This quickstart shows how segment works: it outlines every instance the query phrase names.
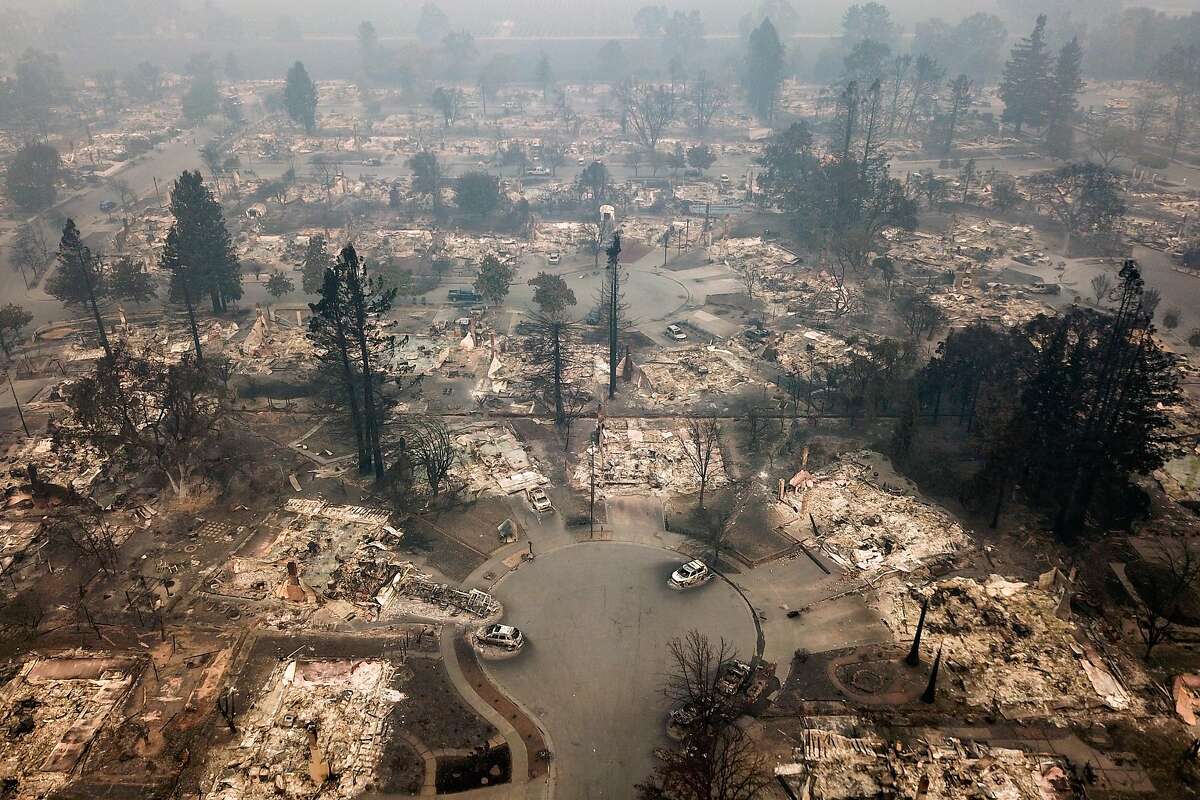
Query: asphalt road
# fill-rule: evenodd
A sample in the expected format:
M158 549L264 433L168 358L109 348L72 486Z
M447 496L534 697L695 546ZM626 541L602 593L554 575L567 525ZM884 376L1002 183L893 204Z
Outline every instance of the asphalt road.
M755 629L749 609L732 588L718 579L690 592L675 592L665 582L682 560L679 554L638 544L595 542L568 546L539 556L502 580L493 592L506 608L504 621L522 628L529 641L517 658L485 665L495 680L539 719L551 739L558 776L556 798L627 798L633 796L633 785L648 775L653 766L653 747L667 743L664 720L669 705L661 690L668 665L667 641L696 627L714 640L724 636L744 658L754 655Z

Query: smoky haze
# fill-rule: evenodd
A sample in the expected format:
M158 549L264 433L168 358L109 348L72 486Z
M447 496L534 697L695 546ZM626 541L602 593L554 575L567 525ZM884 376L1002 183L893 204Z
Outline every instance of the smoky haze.
M13 67L11 56L30 46L57 51L63 63L82 70L127 69L145 60L179 71L193 54L236 51L248 77L276 76L298 57L326 78L353 78L353 62L336 43L351 43L361 22L370 21L382 42L395 42L414 61L425 61L421 49L422 3L361 0L342 2L273 0L198 2L191 0L83 0L47 3L12 0L1 5L7 21L0 45L10 58L0 58L0 69ZM497 52L528 63L534 51L551 54L562 77L587 78L596 70L595 50L610 37L631 43L626 62L632 72L658 69L645 27L639 23L638 12L649 6L641 0L618 0L600 3L566 2L449 0L438 5L439 23L449 30L470 32L483 59ZM841 58L829 42L843 35L848 3L796 4L775 0L746 5L699 0L693 3L664 5L665 12L693 15L710 44L692 60L712 68L728 68L740 60L740 40L763 16L769 16L790 46L787 58L799 77L824 78L822 63ZM1001 0L974 4L901 0L889 4L895 49L902 50L920 40L922 29L943 22L952 26L971 15L988 14L1002 21L1009 39L1031 26L1038 13L1048 13L1050 41L1065 41L1074 35L1099 43L1120 35L1119 0ZM1175 15L1191 14L1197 3L1158 4L1153 10ZM111 39L120 39L121 47L106 46Z

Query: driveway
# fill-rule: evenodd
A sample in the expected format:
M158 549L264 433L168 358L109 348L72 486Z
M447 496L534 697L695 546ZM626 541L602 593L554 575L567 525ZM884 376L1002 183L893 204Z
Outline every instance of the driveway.
M661 690L668 665L667 641L696 627L714 640L724 637L744 656L754 655L755 628L747 605L731 587L718 579L684 594L666 588L667 577L683 560L679 554L649 546L619 542L583 542L540 555L503 579L492 591L505 607L505 622L523 628L529 640L523 652L514 659L485 665L495 681L538 719L547 732L555 756L558 798L625 798L633 796L633 785L648 775L653 766L652 748L668 742L664 730L668 703Z

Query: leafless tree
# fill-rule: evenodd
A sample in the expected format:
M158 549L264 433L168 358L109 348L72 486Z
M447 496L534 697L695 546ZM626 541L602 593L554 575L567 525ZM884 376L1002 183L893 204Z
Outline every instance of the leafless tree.
M749 298L753 300L755 291L760 285L762 277L761 271L757 265L751 262L747 261L735 265L731 268L738 275Z
M110 181L111 188L118 194L121 207L127 211L137 199L137 195L132 189L129 183L123 179L115 178Z
M720 709L722 697L717 685L726 668L737 656L731 643L722 638L714 642L698 630L692 628L681 638L673 638L667 644L670 664L664 687L664 694L674 704L691 707L697 710L702 720L714 722Z
M401 425L400 437L413 465L423 469L433 497L437 497L457 458L457 452L452 436L442 421L436 417L423 416L404 419Z
M313 172L314 178L325 194L327 210L332 207L332 189L336 184L339 176L336 168L332 165L322 162L314 164Z
M686 436L683 442L683 450L689 462L693 467L700 483L699 498L699 508L704 509L705 492L719 453L721 426L719 420L712 418L688 418L686 428Z
M752 800L761 796L773 780L765 757L746 733L736 726L725 726L706 735L691 739L686 747L663 752L661 760L650 779L637 786L638 800Z
M676 638L668 642L670 665L664 692L675 704L692 708L698 715L683 746L676 750L660 751L661 760L651 777L637 787L638 797L644 800L750 800L760 795L771 779L764 757L759 754L754 744L740 728L729 724L723 714L723 696L717 687L723 674L736 655L730 644L723 639L713 643L706 635L693 628L682 638Z
M65 543L80 555L93 561L106 575L113 575L117 568L116 529L103 520L93 517L74 513L57 517L49 522L50 537Z
M747 447L752 454L758 452L771 425L772 419L764 413L765 409L752 401L745 401L740 415L743 420L748 441Z
M693 113L692 123L696 133L702 136L706 134L714 116L724 108L728 101L727 91L717 82L711 79L705 71L701 71L696 80L692 83L690 95Z
M923 335L932 335L946 320L946 314L925 295L911 294L900 298L897 305L903 323L913 339L918 339Z
M731 530L731 524L741 510L738 504L730 502L724 504L718 503L717 507L706 509L704 513L705 526L704 535L704 541L708 563L715 566L720 563L721 554L730 546Z
M652 160L656 158L657 144L674 117L675 105L673 94L668 87L645 84L636 84L630 94L628 113L628 122L637 141L646 149Z
M1100 305L1108 296L1113 286L1113 280L1111 275L1106 272L1101 272L1094 276L1091 281L1094 299L1096 305Z
M1108 122L1089 132L1087 138L1087 144L1089 152L1105 169L1111 169L1115 161L1122 157L1133 155L1138 150L1138 135L1133 131L1118 124Z
M1139 631L1146 645L1145 658L1149 659L1154 648L1168 638L1185 601L1195 590L1200 579L1200 551L1191 540L1184 538L1175 543L1161 545L1159 549L1158 564L1162 569L1151 587L1141 593L1141 601L1135 615Z
M570 435L573 424L587 413L593 399L592 394L582 387L569 384L563 398L563 418L562 425L564 437L564 450L568 450L570 445Z

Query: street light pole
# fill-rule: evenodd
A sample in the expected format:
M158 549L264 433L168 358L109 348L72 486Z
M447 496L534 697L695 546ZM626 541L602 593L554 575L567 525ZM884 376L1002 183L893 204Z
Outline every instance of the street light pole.
M590 475L589 523L589 538L594 538L594 526L595 492L596 485L595 470L595 456L599 441L599 422L598 422L592 438L592 443L589 449Z

